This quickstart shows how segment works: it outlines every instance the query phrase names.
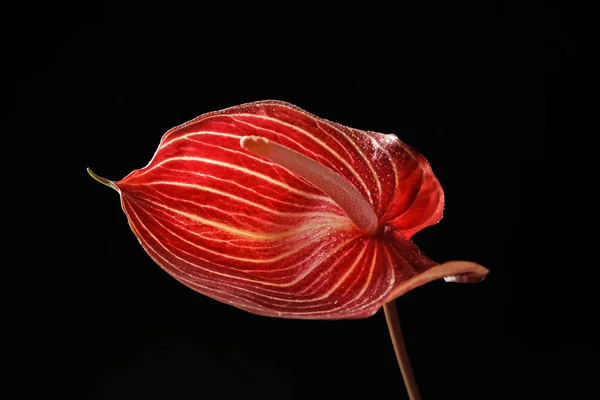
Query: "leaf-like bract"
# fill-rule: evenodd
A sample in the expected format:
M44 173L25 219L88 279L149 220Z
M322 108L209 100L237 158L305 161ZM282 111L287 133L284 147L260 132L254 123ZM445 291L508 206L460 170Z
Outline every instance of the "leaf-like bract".
M209 297L256 314L286 318L315 319L363 318L374 314L381 306L415 287L435 279L445 278L449 281L475 282L484 278L488 270L478 264L458 261L439 264L426 257L410 239L416 232L439 221L443 213L444 193L427 160L418 152L393 135L355 129L318 117L294 105L279 101L259 101L204 114L165 133L154 156L148 165L115 182L94 176L118 191L131 229L149 256L170 275L185 285ZM267 158L248 151L240 145L241 138L257 136L299 153L340 176L356 189L356 196L361 196L376 215L377 228L373 233L358 229L338 202L304 177Z

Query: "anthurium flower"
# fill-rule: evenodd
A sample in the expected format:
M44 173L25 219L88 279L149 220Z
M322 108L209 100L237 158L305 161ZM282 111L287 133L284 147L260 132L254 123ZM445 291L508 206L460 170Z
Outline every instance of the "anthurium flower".
M90 173L95 179L117 190L131 229L149 256L165 271L180 282L204 295L255 314L297 319L345 319L370 317L382 306L414 288L435 279L457 282L477 282L485 277L489 270L475 263L460 261L438 264L423 254L410 239L415 233L440 221L443 212L444 193L427 160L417 151L393 135L355 129L316 116L294 105L279 101L259 101L204 114L165 133L153 158L147 166L132 172L120 181L110 181Z

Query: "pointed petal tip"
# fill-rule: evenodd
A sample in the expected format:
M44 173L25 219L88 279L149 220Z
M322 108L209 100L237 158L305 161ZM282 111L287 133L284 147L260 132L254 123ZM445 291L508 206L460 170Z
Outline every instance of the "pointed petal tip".
M432 281L443 278L446 282L469 283L477 283L483 281L489 273L488 269L477 263L468 261L451 261L435 266L396 287L386 298L385 302L391 301L401 296L409 291Z
M120 191L118 187L117 187L115 183L107 179L101 177L97 175L88 167L87 166L87 171L90 176L95 180L100 183L113 189L120 193Z

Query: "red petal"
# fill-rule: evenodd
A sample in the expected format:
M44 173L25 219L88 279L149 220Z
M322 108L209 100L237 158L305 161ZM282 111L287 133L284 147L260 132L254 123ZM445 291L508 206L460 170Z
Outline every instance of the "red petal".
M152 161L144 168L133 172L119 182L108 182L117 188L132 230L153 260L180 282L205 295L257 314L290 318L321 319L358 318L371 315L415 278L438 268L407 239L421 229L440 220L443 209L443 192L428 163L422 156L394 136L356 130L317 117L290 104L276 101L262 101L206 114L166 132ZM366 236L354 227L341 208L317 188L288 170L240 149L240 137L252 135L261 136L297 151L336 171L354 185L373 207L383 228L377 235ZM454 276L451 269L443 271Z

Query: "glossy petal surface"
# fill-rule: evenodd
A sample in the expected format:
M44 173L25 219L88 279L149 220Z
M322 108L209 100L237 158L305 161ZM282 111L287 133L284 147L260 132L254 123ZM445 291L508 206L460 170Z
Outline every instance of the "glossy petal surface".
M404 293L406 288L456 273L476 281L488 273L482 266L461 264L445 270L422 254L410 238L416 232L439 221L443 214L444 193L425 158L393 135L358 130L322 119L288 103L277 101L260 101L202 115L165 133L151 163L117 182L108 183L120 191L122 205L132 230L153 260L178 281L207 296L257 314L290 318L319 319L363 318L374 314L382 304ZM301 153L338 173L354 186L369 203L378 217L380 229L375 235L367 235L355 228L342 209L320 190L297 175L240 147L240 138L252 135L263 137Z

